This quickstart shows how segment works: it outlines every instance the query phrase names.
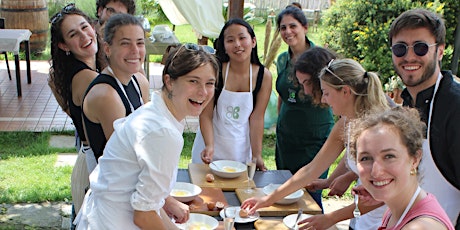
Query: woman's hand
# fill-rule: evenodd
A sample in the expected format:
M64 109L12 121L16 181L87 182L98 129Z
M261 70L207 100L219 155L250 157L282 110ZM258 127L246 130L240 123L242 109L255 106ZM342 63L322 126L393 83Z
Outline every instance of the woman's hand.
M213 158L214 151L213 147L210 147L206 146L204 150L201 153L201 157L202 161L206 164L210 164L212 162Z
M268 207L266 206L272 205L267 203L267 196L263 196L265 197L254 197L247 199L242 203L241 208L242 209L248 209L249 207L249 214L251 215L255 213L259 208Z
M190 213L189 206L179 201L170 196L168 196L165 200L165 204L163 208L169 216L175 219L176 223L184 223L188 221Z
M354 178L350 178L350 176L346 174L339 176L332 181L329 186L330 191L328 195L329 196L334 196L336 195L341 197L347 190L352 182L354 181Z
M329 188L329 181L326 179L316 179L314 180L306 186L305 185L305 189L309 190L310 191L314 191L318 190L325 189Z
M267 169L264 163L264 161L262 157L263 156L259 156L255 158L257 158L256 166L257 164L256 169L262 171L267 171Z
M299 224L299 230L302 229L310 229L321 230L325 230L331 227L335 224L335 221L327 214L320 214L309 217L303 220L299 221L298 226Z
M365 206L372 206L379 205L383 204L383 202L375 200L372 196L362 185L357 185L359 186L355 186L352 190L352 194L354 195L358 195L359 197L359 204Z

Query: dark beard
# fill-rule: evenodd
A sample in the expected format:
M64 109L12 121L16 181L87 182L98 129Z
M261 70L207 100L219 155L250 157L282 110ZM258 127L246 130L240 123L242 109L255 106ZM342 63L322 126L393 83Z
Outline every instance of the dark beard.
M437 56L437 51L436 51L433 56L433 58L431 62L429 63L428 64L426 69L422 75L419 81L411 83L405 82L404 78L402 78L400 73L396 67L394 63L393 64L395 70L400 77L404 84L405 85L410 87L414 87L419 85L423 83L427 80L432 77L434 72L435 72L436 68L438 62L436 58ZM411 79L412 75L409 75L407 79Z

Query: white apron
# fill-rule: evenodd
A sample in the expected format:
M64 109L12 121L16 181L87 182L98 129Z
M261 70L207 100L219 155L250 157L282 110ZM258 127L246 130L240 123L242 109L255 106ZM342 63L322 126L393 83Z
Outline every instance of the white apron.
M232 160L244 163L248 160L252 158L252 153L249 134L249 118L253 110L252 81L252 64L249 69L250 75L250 88L249 92L233 92L225 89L226 82L230 66L230 62L228 62L226 72L224 78L224 85L221 93L218 99L217 105L213 112L214 146L214 151L213 160ZM201 159L201 153L205 147L204 141L200 129L198 129L197 132L192 150L192 163L203 163Z
M444 76L440 73L437 80L434 91L432 99L430 105L428 117L427 139L424 139L422 148L423 152L422 159L419 166L419 170L421 178L420 187L427 192L433 194L447 214L454 225L460 212L460 191L457 189L446 180L437 167L433 159L431 152L429 143L430 135L431 118L432 114L435 97L437 90L438 90L441 78Z

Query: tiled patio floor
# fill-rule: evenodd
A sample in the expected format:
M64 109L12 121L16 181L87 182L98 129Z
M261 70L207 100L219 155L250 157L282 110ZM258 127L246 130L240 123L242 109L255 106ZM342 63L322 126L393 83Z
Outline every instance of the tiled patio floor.
M22 97L17 97L17 93L14 66L14 62L10 62L10 69L12 76L12 80L9 80L5 61L0 61L0 131L52 131L72 130L74 129L70 118L60 108L47 84L47 80L49 69L49 65L47 61L31 61L32 84L27 84L26 75L26 66L23 60L20 64L21 73Z
M0 61L0 131L32 131L36 132L47 131L53 131L74 130L71 119L60 108L47 84L49 65L48 61L31 61L32 84L27 84L26 75L26 63L22 60L20 64L21 73L22 97L17 97L14 62L10 61L10 69L12 76L12 80L9 80L5 61ZM161 77L162 66L157 63L150 63L150 86L151 90L161 87ZM197 119L190 116L187 120L187 130L194 131L197 125Z

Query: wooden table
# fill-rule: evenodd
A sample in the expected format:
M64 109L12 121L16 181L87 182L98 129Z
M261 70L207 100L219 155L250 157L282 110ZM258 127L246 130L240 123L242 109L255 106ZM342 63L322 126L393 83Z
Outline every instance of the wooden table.
M269 170L265 172L260 171L256 171L253 179L257 188L262 188L270 184L281 184L288 180L292 175L289 170ZM282 215L280 216L281 210L279 205L274 205L272 210L268 210L264 207L265 213L273 213L273 215L271 216L262 215L261 219L267 220L282 221L282 217L292 213L296 213L297 209L293 210L291 205L285 206L288 210ZM305 198L308 204L307 206L302 206L304 209L304 213L312 214L316 214L321 213L321 209L314 201L308 193L306 193ZM231 206L240 206L241 204L240 200L237 195L238 190L234 191L227 191L229 190L223 192L227 203ZM177 181L191 183L191 178L188 169L179 169L177 177ZM254 229L254 221L249 223L235 223L235 229ZM220 221L222 220L220 216L215 217ZM215 214L213 213L205 213L208 214ZM254 193L255 196L258 193Z
M19 55L20 43L25 42L25 51L27 67L27 80L28 84L31 84L30 54L29 40L32 33L27 29L0 29L0 51L13 52L15 59L16 73L17 91L18 97L22 97L21 82L20 74Z

